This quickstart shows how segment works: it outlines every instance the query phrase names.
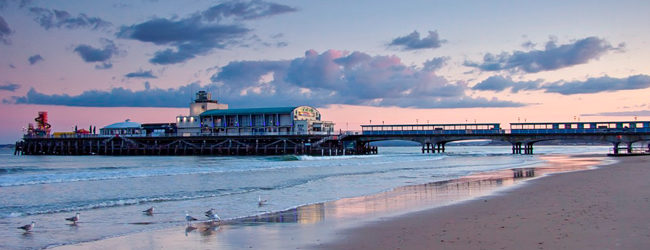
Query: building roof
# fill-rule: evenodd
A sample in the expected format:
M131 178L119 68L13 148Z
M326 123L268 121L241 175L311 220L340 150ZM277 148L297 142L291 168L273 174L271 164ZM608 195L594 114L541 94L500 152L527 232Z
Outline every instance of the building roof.
M125 122L120 122L105 126L104 128L109 129L115 129L134 128L140 128L141 126L141 124L136 122L131 122L130 119L126 119Z
M200 114L200 116L208 116L231 115L242 115L265 114L277 114L292 113L297 107L286 107L264 108L259 108L237 109L231 109L219 110L215 109L206 111Z

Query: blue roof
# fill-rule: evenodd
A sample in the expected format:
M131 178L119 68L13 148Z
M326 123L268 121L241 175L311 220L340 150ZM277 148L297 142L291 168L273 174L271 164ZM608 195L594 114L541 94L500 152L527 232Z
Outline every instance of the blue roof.
M128 119L124 122L120 122L105 126L104 128L111 129L115 129L134 128L138 128L142 127L140 123L132 122Z
M215 109L206 111L200 114L200 116L208 116L231 115L243 115L266 114L289 114L299 107L286 107L264 108L258 108L236 109L229 109L219 110Z

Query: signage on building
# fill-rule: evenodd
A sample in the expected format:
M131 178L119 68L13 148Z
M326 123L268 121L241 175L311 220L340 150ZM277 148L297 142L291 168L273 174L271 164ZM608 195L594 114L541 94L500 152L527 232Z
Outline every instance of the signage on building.
M314 108L305 106L301 106L303 107L298 107L295 111L295 115L299 117L306 118L312 118L316 117L316 112L317 112Z

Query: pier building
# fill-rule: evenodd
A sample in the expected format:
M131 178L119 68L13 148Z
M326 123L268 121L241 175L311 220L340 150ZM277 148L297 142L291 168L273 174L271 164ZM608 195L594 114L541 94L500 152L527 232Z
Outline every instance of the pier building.
M241 135L274 134L282 135L291 134L324 133L330 133L334 131L334 123L330 121L322 121L320 113L317 109L309 106L299 106L295 107L263 108L241 109L215 110L210 110L203 113L200 116L203 134L214 135Z
M204 91L200 91L196 94L196 98L190 105L190 111L189 116L176 116L177 136L222 135L280 135L318 133L330 133L334 131L334 123L330 121L322 121L320 112L315 108L308 106L278 107L272 108L261 108L229 109L228 105L220 103L216 100L212 100L210 93Z
M180 115L176 117L177 135L184 136L201 135L201 125L200 114L209 110L228 110L228 104L219 103L218 100L213 100L210 93L206 91L200 91L196 93L196 97L194 101L190 103L189 108L189 116Z

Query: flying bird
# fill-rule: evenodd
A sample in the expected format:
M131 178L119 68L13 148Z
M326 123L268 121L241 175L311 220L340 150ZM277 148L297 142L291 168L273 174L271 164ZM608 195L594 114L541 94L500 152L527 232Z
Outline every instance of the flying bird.
M25 232L29 232L31 230L35 227L35 222L33 221L32 220L31 224L23 225L25 226L18 227L18 229L21 229L25 231Z
M80 214L78 211L75 216L68 218L64 219L72 222L74 223L72 224L76 224L76 223L79 219Z
M220 217L216 214L216 210L213 208L206 212L205 213L206 217L214 221L221 221Z
M142 211L142 212L147 214L148 215L153 215L154 211L154 207L152 205L152 207L146 210Z
M258 206L260 206L264 205L267 201L268 200L262 200L260 196L258 196Z

